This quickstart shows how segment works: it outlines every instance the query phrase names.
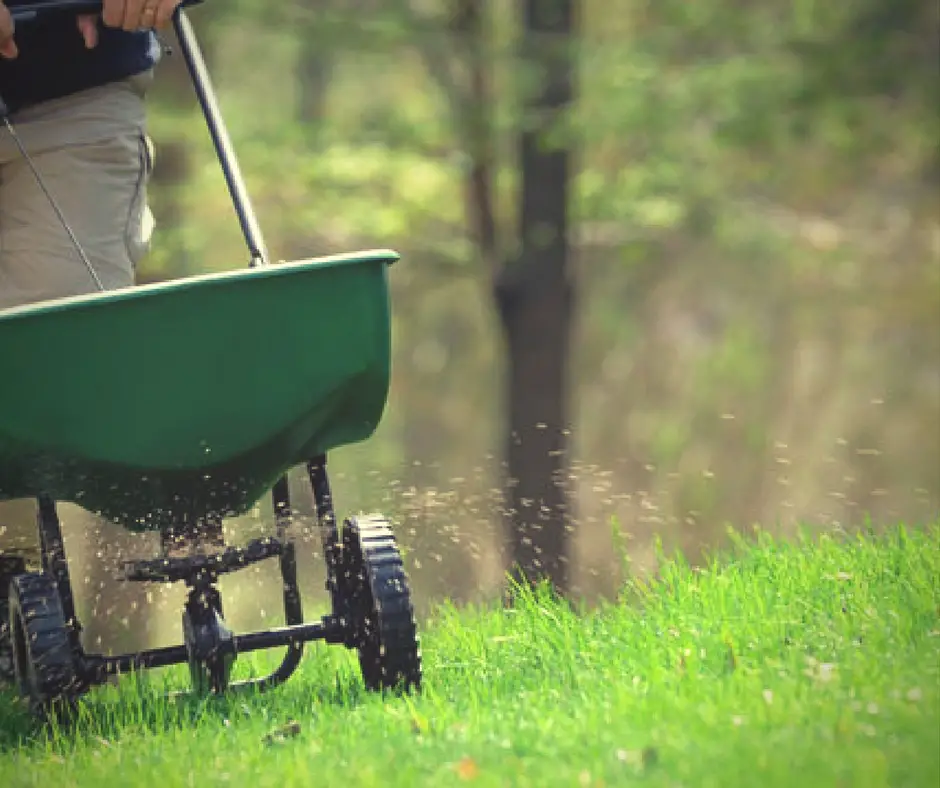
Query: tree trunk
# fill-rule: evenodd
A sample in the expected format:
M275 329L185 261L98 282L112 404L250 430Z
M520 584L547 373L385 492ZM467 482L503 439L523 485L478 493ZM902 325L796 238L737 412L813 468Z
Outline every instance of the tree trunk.
M513 569L517 579L530 583L548 579L558 593L566 593L569 586L570 515L567 492L568 373L574 290L569 279L568 212L570 151L564 147L548 149L542 137L573 98L573 61L570 49L574 36L574 0L526 0L522 49L526 68L538 67L544 81L526 108L526 121L519 138L521 175L520 253L495 277L494 292L505 335L508 366L506 397L508 417L506 446L508 523Z
M544 80L525 108L528 118L518 137L522 187L518 254L510 258L502 247L493 192L496 166L489 56L482 4L473 0L453 0L450 23L453 47L466 68L453 75L446 54L431 49L426 52L431 72L450 94L457 123L472 162L465 184L471 232L483 263L493 272L493 292L504 332L508 373L506 377L507 444L505 448L507 528L515 577L530 583L548 580L560 594L568 591L570 514L566 492L569 346L573 320L573 292L568 273L568 216L569 152L564 149L547 150L543 136L572 101L574 63L570 49L575 39L575 0L526 0L522 52L526 69L538 69Z
M312 43L305 43L302 47L297 66L297 77L299 94L298 105L298 119L307 131L317 135L325 119L326 102L333 71L333 54L322 50L315 38Z

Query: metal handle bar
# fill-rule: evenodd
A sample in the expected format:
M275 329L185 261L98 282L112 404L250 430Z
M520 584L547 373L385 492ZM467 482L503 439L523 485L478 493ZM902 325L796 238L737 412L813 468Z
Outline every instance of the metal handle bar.
M182 6L174 14L173 21L175 32L220 163L251 259L250 267L269 264L268 252L243 179L235 152L219 107L208 69L197 41L195 32Z

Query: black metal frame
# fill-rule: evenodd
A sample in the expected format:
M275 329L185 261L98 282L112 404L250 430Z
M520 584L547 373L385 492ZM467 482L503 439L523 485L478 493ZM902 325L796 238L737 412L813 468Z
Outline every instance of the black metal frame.
M332 612L318 622L304 623L300 591L297 580L296 546L287 532L291 524L292 516L287 476L282 477L272 489L276 525L279 562L284 589L284 606L286 626L270 630L234 635L232 639L233 654L286 646L288 651L279 667L266 677L231 683L225 689L252 688L263 691L284 683L295 671L301 661L304 643L321 640L334 644L347 644L348 636L339 616L341 602L337 588L339 537L324 455L307 463L307 475L313 490L327 567L326 587L331 596ZM47 496L40 496L38 522L42 554L42 570L55 580L69 631L77 672L83 685L87 687L102 683L107 677L142 669L149 669L188 663L191 653L185 644L111 656L85 652L81 642L82 627L75 611L74 598L62 533L55 502ZM217 574L196 569L185 579L191 590L186 604L189 611L201 595L219 595L215 585ZM257 562L253 560L242 563L239 569Z

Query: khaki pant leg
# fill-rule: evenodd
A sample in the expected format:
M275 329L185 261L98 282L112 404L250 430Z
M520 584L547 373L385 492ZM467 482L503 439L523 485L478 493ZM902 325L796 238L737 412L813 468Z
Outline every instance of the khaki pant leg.
M144 97L150 74L30 108L12 119L42 178L107 290L134 285L137 264L148 249L153 225L147 204L146 189L152 168L152 150L145 130ZM0 126L0 308L95 291L97 287L48 200L6 130ZM35 503L30 500L0 501L0 550L34 551L38 546ZM63 528L87 528L89 515L68 504L61 509Z
M49 193L53 197L106 290L134 285L136 264L147 250L153 222L147 206L146 189L152 166L152 150L145 131L143 90L126 81L32 108L13 121ZM48 198L8 133L0 128L0 308L97 291L97 285Z

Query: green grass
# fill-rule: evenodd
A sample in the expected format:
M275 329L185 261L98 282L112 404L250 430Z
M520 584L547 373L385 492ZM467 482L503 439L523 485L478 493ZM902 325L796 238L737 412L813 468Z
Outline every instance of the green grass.
M825 537L784 544L763 536L698 572L676 562L665 563L655 583L632 583L621 602L582 614L539 594L522 599L516 610L443 608L423 633L426 687L421 697L384 699L362 693L350 654L336 647L315 648L295 679L270 695L198 703L165 701L150 681L103 689L87 699L75 729L40 732L6 699L0 712L0 784L7 786L308 786L621 786L940 786L940 528L859 537ZM300 728L283 729L293 719Z

